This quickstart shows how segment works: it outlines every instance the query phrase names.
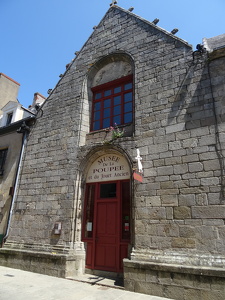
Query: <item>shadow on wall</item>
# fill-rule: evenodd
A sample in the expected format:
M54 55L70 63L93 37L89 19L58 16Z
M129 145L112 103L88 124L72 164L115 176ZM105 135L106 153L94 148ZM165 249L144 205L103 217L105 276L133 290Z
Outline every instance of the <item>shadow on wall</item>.
M168 125L175 124L184 124L184 130L191 130L209 128L208 134L199 132L197 137L193 132L192 137L187 145L182 144L182 148L188 148L190 154L198 153L193 149L203 145L208 147L208 151L212 151L216 153L218 161L215 160L215 167L220 173L220 184L219 182L220 190L220 199L218 204L225 200L225 166L221 143L219 123L221 122L222 116L219 114L222 112L216 112L216 105L214 95L214 91L211 80L212 75L210 69L209 62L204 56L202 60L193 60L190 64L182 83L175 97L168 119ZM215 72L214 76L218 76Z
M172 122L173 124L176 117L176 122L180 120L177 120L177 117L181 116L181 117L186 113L187 115L187 111L185 111L185 110L189 104L192 104L187 100L192 99L192 101L194 97L193 93L198 89L197 83L195 84L194 85L193 81L195 74L195 73L198 67L198 63L193 60L194 61L191 61L186 73L184 76L183 80L176 94L175 95L173 103L171 107L171 110L168 117L168 124L169 126ZM204 72L203 68L202 70L202 74L199 74L200 78ZM199 81L201 80L199 77Z

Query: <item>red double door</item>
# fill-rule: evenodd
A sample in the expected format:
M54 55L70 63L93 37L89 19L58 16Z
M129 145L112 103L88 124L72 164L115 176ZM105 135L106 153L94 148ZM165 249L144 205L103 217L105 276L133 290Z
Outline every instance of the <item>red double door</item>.
M129 181L118 181L114 182L106 182L90 184L87 184L86 195L86 206L83 227L83 241L85 241L87 246L86 257L86 267L91 269L115 272L122 272L123 268L123 258L128 257L128 246L130 242L130 186Z

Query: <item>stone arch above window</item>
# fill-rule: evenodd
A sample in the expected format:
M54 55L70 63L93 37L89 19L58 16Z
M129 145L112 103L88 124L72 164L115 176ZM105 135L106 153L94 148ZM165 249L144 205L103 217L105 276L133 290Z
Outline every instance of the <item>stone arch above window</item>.
M90 131L94 131L104 129L115 125L115 123L119 126L130 126L133 122L134 109L133 108L133 62L130 56L126 54L116 53L103 58L96 63L91 69L88 78L88 91L89 97L91 122ZM129 128L129 132L131 132L131 128Z
M115 80L128 75L132 74L132 70L131 66L128 62L120 61L114 61L116 62L111 62L101 68L96 74L93 79L92 87L101 85Z
M120 78L126 76L133 74L133 70L134 66L132 58L128 55L123 53L116 53L104 57L94 64L91 69L88 76L88 86L90 90L92 87L100 85Z

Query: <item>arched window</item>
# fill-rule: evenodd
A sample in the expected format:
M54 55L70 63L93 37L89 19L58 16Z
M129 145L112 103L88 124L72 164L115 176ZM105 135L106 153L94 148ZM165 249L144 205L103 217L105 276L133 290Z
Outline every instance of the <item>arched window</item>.
M134 112L133 105L134 100L133 91L133 63L130 57L125 54L120 54L116 53L105 57L96 63L92 68L89 74L88 80L90 88L90 92L89 96L91 100L91 118L90 131L95 131L117 125L118 126L124 126L132 128L128 125L132 125Z
M132 123L133 119L133 84L132 75L130 75L93 88L92 89L93 95L92 118L91 130L93 131L102 129L117 125L123 125L127 124Z

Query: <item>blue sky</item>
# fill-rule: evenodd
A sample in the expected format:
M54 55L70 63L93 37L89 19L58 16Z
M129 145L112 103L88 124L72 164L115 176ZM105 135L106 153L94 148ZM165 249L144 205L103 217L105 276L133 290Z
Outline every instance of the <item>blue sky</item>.
M0 0L0 71L15 80L21 84L18 99L27 108L32 102L34 93L38 92L47 97L47 90L54 87L59 79L59 75L65 71L65 67L74 57L75 51L79 51L93 31L93 27L99 23L109 8L110 0L14 0ZM196 44L201 43L204 37L208 38L225 33L225 0L169 0L118 0L118 5L126 10L131 6L135 7L133 13L149 21L159 18L158 26L166 30L170 31L174 28L179 28L179 32L175 35L185 40L195 48Z

